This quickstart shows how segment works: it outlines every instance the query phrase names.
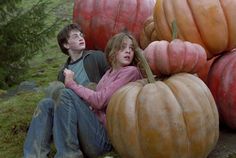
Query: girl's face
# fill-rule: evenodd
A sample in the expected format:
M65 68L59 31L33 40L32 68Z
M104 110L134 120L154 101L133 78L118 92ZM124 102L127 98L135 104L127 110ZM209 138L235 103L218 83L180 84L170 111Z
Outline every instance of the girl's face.
M116 60L115 63L114 68L118 68L130 65L133 60L134 56L134 48L132 40L128 38L125 38L122 43L121 46L120 50L116 53L115 60Z
M86 45L85 44L85 40L82 33L81 32L76 30L72 30L70 33L67 43L63 46L65 47L69 50L76 52L76 51L80 51L84 50Z

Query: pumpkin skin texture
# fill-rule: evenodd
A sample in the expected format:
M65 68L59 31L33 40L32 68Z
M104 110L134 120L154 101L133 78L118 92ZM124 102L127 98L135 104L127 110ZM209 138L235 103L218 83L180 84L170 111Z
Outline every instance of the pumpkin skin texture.
M157 39L156 34L153 18L153 16L151 16L145 20L143 28L140 34L140 44L141 48L145 49L149 44Z
M126 30L132 33L139 42L139 36L145 20L151 15L155 4L155 0L74 0L73 19L73 23L79 23L81 26L85 35L86 45L87 49L95 49L104 50L107 42L113 35L121 31Z
M216 58L217 56L213 58L207 61L207 62L197 73L198 77L203 80L205 84L207 84L207 80L208 74L212 64Z
M236 1L234 0L175 0L157 0L154 10L154 20L157 36L161 40L171 40L171 24L173 20L176 20L178 28L178 38L195 43L201 44L206 50L208 59L212 58L212 57L225 51L230 50L236 47L236 22L235 20L236 14L235 10L236 6Z
M234 50L217 58L216 58L211 67L208 76L207 84L213 95L215 99L218 109L220 116L220 120L226 124L232 129L236 129L236 75L235 71L236 67L236 50Z
M193 43L191 43L187 41L183 41L179 39L175 39L170 42L164 40L160 41L155 41L149 44L147 48L144 49L144 55L153 73L154 74L158 76L163 75L170 75L175 73L184 72L195 73L203 67L207 62L207 58L206 53L204 49L201 45Z
M131 82L114 93L109 103L107 110L107 128L109 136L114 147L121 157L130 158L186 158L206 158L209 153L216 144L219 134L219 125L218 114L214 99L206 85L197 77L193 75L185 73L181 73L174 75L163 81L157 81L153 83L147 83L146 80L140 80L135 82Z

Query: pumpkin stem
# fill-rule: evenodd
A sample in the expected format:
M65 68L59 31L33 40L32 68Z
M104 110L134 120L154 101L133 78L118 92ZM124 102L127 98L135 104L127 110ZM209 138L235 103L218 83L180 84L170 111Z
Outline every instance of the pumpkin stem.
M171 24L172 34L172 40L176 39L177 38L177 34L178 30L177 27L176 20L173 20Z
M144 69L146 73L148 80L149 83L154 83L155 81L154 75L153 74L148 64L146 59L145 58L143 54L143 50L139 48L138 48L136 52L137 52L137 55L141 62L142 66Z

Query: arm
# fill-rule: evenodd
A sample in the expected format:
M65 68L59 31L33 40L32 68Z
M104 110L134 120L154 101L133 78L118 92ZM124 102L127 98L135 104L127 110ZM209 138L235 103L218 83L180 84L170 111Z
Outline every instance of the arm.
M66 62L63 66L58 73L57 80L63 82L64 84L65 77L63 73L64 69L68 67L68 65L70 58L68 58Z
M113 81L110 82L112 83L106 84L109 86L103 87L102 88L102 89L98 91L94 91L77 84L76 83L75 81L71 80L70 81L65 83L66 88L70 88L77 94L89 103L90 103L93 108L96 109L101 109L105 107L108 103L113 93L121 87L130 82L135 81L138 79L142 78L141 77L140 73L136 67L130 66L129 68L125 69L118 74L117 78Z

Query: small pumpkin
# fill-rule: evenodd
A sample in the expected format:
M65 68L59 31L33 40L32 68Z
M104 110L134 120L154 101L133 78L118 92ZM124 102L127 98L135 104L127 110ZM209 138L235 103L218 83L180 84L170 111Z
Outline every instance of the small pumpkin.
M141 48L145 49L149 44L157 39L156 34L153 18L153 16L151 16L145 20L143 28L141 31L140 36L140 44Z
M155 27L159 40L164 40L171 41L171 21L176 20L179 30L179 34L178 38L195 43L201 44L206 50L208 59L218 55L225 51L230 50L236 47L236 19L235 21L236 14L235 10L236 6L236 0L192 0L188 1L184 0L157 0L154 8L153 15L154 19Z
M139 41L139 36L145 20L151 15L155 4L155 0L75 0L74 3L73 18L73 22L80 24L85 34L86 46L89 49L97 49L104 50L106 44L110 37L119 32L124 30L128 30L130 32L136 37L137 41Z
M204 49L201 45L193 43L187 41L183 41L179 39L175 39L170 42L164 40L160 41L155 41L149 44L147 48L144 49L144 55L151 69L154 74L159 76L162 75L168 75L181 72L195 73L199 71L207 62L207 58L206 53Z
M215 59L210 69L208 76L207 84L213 95L215 99L218 109L220 115L220 119L227 125L233 129L236 129L236 75L235 71L236 67L236 49L235 49Z
M155 81L150 71L147 71L148 79L151 83L148 83L147 80L140 80L124 86L114 93L109 103L107 110L107 128L109 136L114 147L121 157L132 158L157 158L206 158L210 151L213 149L217 142L219 134L219 125L218 114L214 99L206 85L197 77L193 75L185 73L180 73L172 76L164 80ZM145 65L145 70L148 70L147 62Z

